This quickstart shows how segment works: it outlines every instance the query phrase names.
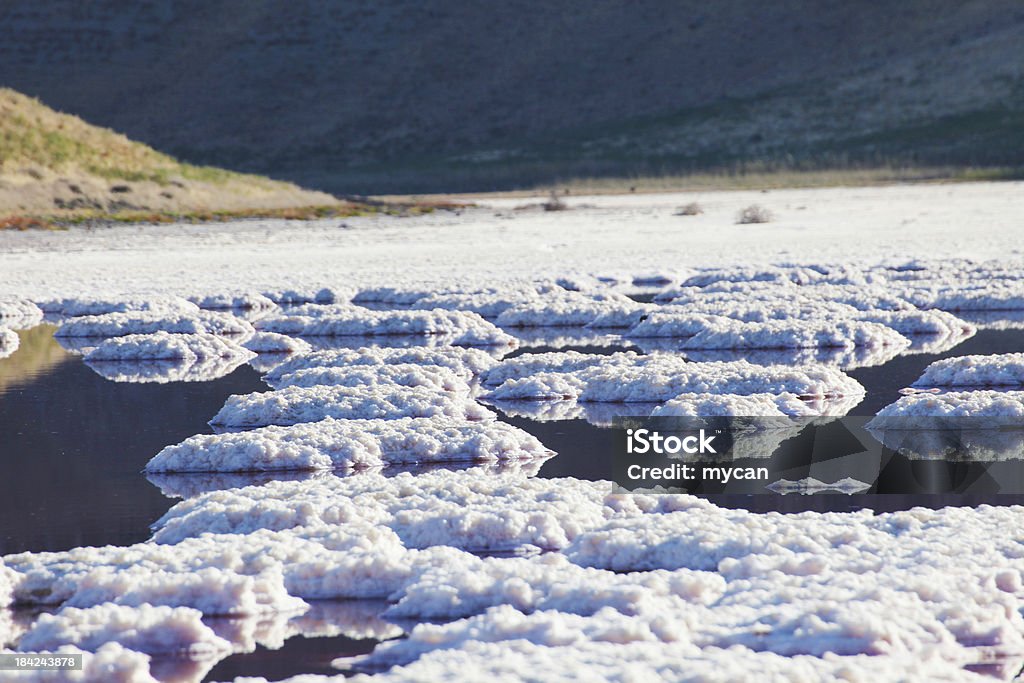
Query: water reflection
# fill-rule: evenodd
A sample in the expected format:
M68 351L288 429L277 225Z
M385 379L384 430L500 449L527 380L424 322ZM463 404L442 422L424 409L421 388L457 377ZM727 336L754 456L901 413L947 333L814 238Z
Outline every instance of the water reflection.
M227 358L219 357L205 357L194 361L182 360L124 360L84 361L87 366L102 377L112 382L127 383L207 382L226 376L247 362L244 357Z

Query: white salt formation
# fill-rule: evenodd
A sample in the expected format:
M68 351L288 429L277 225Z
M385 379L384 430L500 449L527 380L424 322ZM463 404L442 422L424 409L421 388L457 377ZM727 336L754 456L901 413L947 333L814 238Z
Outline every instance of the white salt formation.
M599 364L570 373L538 373L525 379L510 379L484 397L500 399L550 398L552 393L559 391L567 398L574 398L582 402L663 402L685 393L736 394L743 395L765 393L779 394L790 393L805 399L818 398L863 396L864 390L860 384L837 369L825 366L813 366L802 369L779 366L756 366L745 361L692 363L675 356L649 356L645 364L635 366L619 364Z
M521 303L508 307L497 316L496 323L503 327L527 327L550 326L569 327L590 326L606 328L627 328L637 323L649 310L649 306L634 302L628 299L597 300L582 296L543 297L535 302Z
M245 361L255 356L252 352L227 339L207 333L191 334L171 334L164 331L150 334L134 334L106 339L86 355L85 359L90 362L107 361L124 361L179 360L189 363L207 359L225 359Z
M404 417L441 417L476 420L493 418L494 414L465 395L441 393L420 387L405 387L392 384L380 383L375 385L350 387L336 386L290 387L276 391L230 396L221 409L209 422L213 425L242 428L273 425L285 426L306 422L316 422L328 417L339 419L394 419Z
M681 394L653 411L650 417L730 417L734 416L749 417L800 417L817 416L821 414L811 403L803 401L794 394L786 392L777 395L761 393L747 395L694 393Z
M243 347L257 353L266 354L295 354L300 355L312 353L312 347L308 342L294 337L268 332L259 332L243 343Z
M196 315L199 311L199 307L186 299L179 297L160 297L118 299L82 299L74 298L64 299L55 303L50 312L58 313L66 317L96 316L112 313L141 312L143 311L163 315Z
M509 308L521 304L526 300L535 300L539 298L535 287L524 286L519 288L508 288L497 291L489 291L458 293L441 293L428 295L418 299L410 305L413 309L438 309L469 311L476 313L486 318L495 318Z
M453 345L474 346L505 346L513 343L515 339L475 313L443 310L379 311L354 308L347 312L316 317L299 315L270 318L262 320L258 323L259 330L301 336L441 336L449 340Z
M675 338L690 337L714 326L720 322L724 323L726 319L706 312L692 313L684 311L660 310L651 313L643 320L628 330L625 336L638 338L653 337L662 337Z
M146 465L146 472L233 472L279 470L300 470L365 467L407 463L507 460L551 457L552 453L527 432L501 422L459 422L442 419L409 418L393 420L326 420L287 427L266 427L247 432L194 436L177 445L166 447Z
M85 608L106 604L140 607L146 605L195 608L205 615L253 615L271 612L304 612L309 607L305 602L288 594L280 568L274 567L256 575L243 575L221 568L207 567L193 571L169 571L144 567L117 567L101 566L76 578L74 593L64 602L64 606Z
M339 386L349 387L383 385L389 385L411 387L423 387L446 393L468 393L470 388L466 381L449 368L437 366L404 363L400 364L375 366L367 365L309 368L295 371L282 376L275 383L276 389L283 389L288 387Z
M187 653L193 655L216 655L230 651L230 643L219 637L201 621L202 613L192 608L143 605L135 607L105 604L83 609L66 607L56 614L42 614L33 626L19 641L19 651L30 652L51 650L64 645L73 645L84 650L96 650L105 643L116 641L126 648L149 654Z
M979 390L975 391L961 391L938 394L923 392L906 395L880 410L868 426L887 429L900 428L918 428L923 425L940 425L940 421L930 421L901 420L897 418L1004 418L1008 424L1019 424L1024 415L1024 391Z
M435 287L423 289L388 287L371 287L361 289L354 294L350 301L357 304L368 303L374 303L389 304L399 306L408 306L425 297L439 293ZM443 289L440 293L446 293Z
M701 648L686 641L676 625L628 618L609 610L588 618L551 611L525 615L509 608L495 608L480 617L441 626L425 624L415 627L409 638L378 647L373 654L356 662L360 667L374 670L411 661L378 674L349 677L302 676L286 680L290 683L388 683L445 680L520 680L524 672L543 672L543 680L568 683L580 680L597 680L624 683L641 680L702 681L723 682L749 680L753 671L759 680L846 683L853 680L941 681L947 683L983 683L993 678L967 670L932 653L892 653L881 656L864 655L782 656L770 651L755 651L741 646ZM338 659L334 665L347 668L352 660ZM265 679L245 679L250 683L265 683Z
M86 652L73 646L62 646L51 652L42 652L38 654L52 654L57 656L82 655L83 667L79 670L8 670L4 672L5 680L14 683L159 683L150 673L150 659L148 655L125 648L116 642L108 642L97 649L94 653Z
M356 292L356 288L346 285L338 285L327 287L314 287L294 289L279 289L265 291L261 293L275 303L281 305L291 305L311 303L326 304L332 304L350 301Z
M956 285L943 287L936 290L915 292L915 301L921 308L935 308L950 311L1003 311L1024 310L1024 291L1018 282L1010 285L998 283L983 287L967 288Z
M682 349L724 349L745 348L760 349L787 348L844 348L889 346L903 349L911 342L894 330L879 323L844 320L831 322L822 320L806 321L773 321L761 323L746 323L718 320L682 343Z
M791 366L828 365L844 370L881 365L898 356L909 352L916 348L913 344L909 347L894 346L841 348L835 347L824 347L789 349L688 349L682 354L688 359L701 362L745 360L756 365L787 365Z
M478 614L493 606L508 605L522 612L551 609L574 614L588 615L610 607L623 614L630 615L656 608L658 602L678 597L682 602L708 605L720 598L726 587L725 581L715 573L689 570L659 571L631 574L620 574L574 565L561 553L549 553L533 558L479 558L472 556L460 565L427 568L399 592L397 603L384 614L391 618L448 619Z
M974 334L977 329L974 325L942 310L922 311L902 311L874 311L862 312L855 316L857 320L879 323L891 328L904 335L938 335L959 337L963 338Z
M467 380L488 370L495 366L496 359L477 349L454 347L397 349L368 347L356 350L332 350L320 351L290 359L267 374L264 379L273 387L285 375L304 369L356 366L380 366L390 364L417 364L444 367L452 370Z
M0 297L0 327L16 329L27 329L39 324L43 319L43 311L35 304L28 300L11 297Z
M13 330L0 327L0 358L4 358L13 354L19 348L20 342L19 335Z
M1009 353L1003 354L962 356L935 361L927 367L921 377L913 383L914 387L974 387L997 386L1015 387L1024 386L1024 353Z
M256 292L241 292L239 293L226 293L197 297L191 297L190 301L202 309L211 310L230 310L234 309L249 310L272 310L277 308L277 304L267 296Z
M482 383L487 386L497 386L511 379L522 379L541 372L560 373L569 373L600 365L630 365L648 362L654 356L644 357L632 352L621 352L608 355L588 354L575 351L532 353L504 360L483 372L481 376Z
M57 337L117 337L132 334L152 334L160 331L175 334L201 334L205 333L225 336L251 336L253 332L252 325L247 322L229 314L211 311L201 311L195 315L187 314L168 314L142 311L136 312L112 313L94 316L84 316L67 321L54 333Z
M571 479L527 479L513 475L487 475L439 470L416 475L400 474L390 478L372 472L349 478L320 478L304 481L274 482L258 487L212 492L178 503L155 524L158 529L153 539L159 543L176 543L204 532L244 534L263 528L276 530L347 523L358 520L370 520L394 530L408 548L426 548L437 544L466 549L513 549L528 543L543 548L561 548L585 529L599 526L616 511L603 503L610 490L608 482L590 482ZM634 500L625 500L619 507L636 509Z

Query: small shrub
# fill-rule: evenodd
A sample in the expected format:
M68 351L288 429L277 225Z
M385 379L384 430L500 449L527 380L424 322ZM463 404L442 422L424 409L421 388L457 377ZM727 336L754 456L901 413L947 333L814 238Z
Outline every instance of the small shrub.
M703 208L698 202L692 202L678 208L675 215L684 216L695 216L705 213Z
M548 200L541 205L545 211L562 211L567 209L568 207L558 196L554 190L552 190Z
M772 213L764 207L756 204L753 204L741 210L737 217L737 224L752 224L767 223L772 221L774 217Z

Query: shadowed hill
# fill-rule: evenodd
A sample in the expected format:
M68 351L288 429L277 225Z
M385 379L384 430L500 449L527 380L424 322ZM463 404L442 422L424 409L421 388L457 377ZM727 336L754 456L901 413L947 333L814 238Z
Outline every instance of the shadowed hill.
M1017 0L908 0L904 2L807 0L778 3L726 0L711 4L689 0L594 0L576 3L355 0L346 3L167 0L77 2L69 12L58 0L15 0L0 7L0 23L9 29L0 45L0 81L191 161L275 174L336 192L489 189L574 175L633 174L728 168L738 164L793 168L891 164L1024 165L1024 6Z
M128 210L169 211L273 208L337 203L330 195L303 190L292 184L215 168L185 164L110 130L91 125L76 117L54 111L36 100L9 89L0 88L0 215L12 213L44 213L89 210L108 212Z

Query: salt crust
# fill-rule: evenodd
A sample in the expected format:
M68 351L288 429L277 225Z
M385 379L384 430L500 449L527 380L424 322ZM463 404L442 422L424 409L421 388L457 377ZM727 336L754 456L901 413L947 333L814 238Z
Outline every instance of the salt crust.
M57 302L49 307L50 311L66 317L96 316L112 313L143 312L165 315L196 315L200 308L194 303L182 297L149 297L147 298L89 299L68 298Z
M929 365L919 379L914 382L914 387L968 387L1001 386L1015 387L1024 386L1024 353L1009 353L1003 354L961 356L935 361Z
M253 352L267 354L294 354L301 355L311 353L313 349L308 342L294 337L268 332L258 332L241 345Z
M359 365L418 364L445 367L451 369L467 379L480 374L495 366L496 360L482 351L475 349L455 347L441 347L439 348L413 348L409 349L371 348L318 351L290 359L267 374L264 379L272 386L285 375L304 369L354 366Z
M210 420L210 424L231 427L252 427L272 425L286 426L306 422L316 422L328 417L339 419L394 419L404 417L445 417L463 419L492 419L494 414L467 396L440 393L421 387L407 387L383 384L351 387L338 386L289 387L277 391L230 396L217 414Z
M375 311L353 307L350 311L317 317L298 315L262 319L258 324L259 330L299 336L427 336L440 335L450 339L450 344L467 346L503 346L512 344L515 339L475 313L439 309L407 311Z
M289 387L338 386L353 387L392 384L396 386L417 387L424 387L448 393L468 393L470 388L466 381L449 368L438 366L405 363L379 366L362 365L338 367L317 367L298 370L282 376L275 383L275 388L282 389Z
M33 327L43 321L44 313L36 304L28 300L11 297L0 297L0 327L4 327L16 329L25 329Z
M572 644L571 657L590 641L671 643L682 648L742 647L788 655L839 653L945 660L947 672L983 656L976 652L1021 652L1024 626L1016 606L1024 591L1024 557L1014 531L1020 508L917 510L879 515L869 513L781 515L722 509L692 496L613 496L604 482L479 478L448 472L385 480L371 477L282 483L205 495L176 505L161 522L156 541L179 543L10 556L6 563L25 577L17 590L28 596L57 595L98 563L126 566L159 562L164 570L217 566L249 573L282 566L289 593L309 598L328 594L391 595L401 611L467 614L507 601L526 611L559 608L527 617L505 604L468 621L414 631L407 644L379 649L371 660L405 660L443 650L455 653L482 641L505 642L523 638L554 648ZM477 547L494 549L531 544L565 548L565 556L483 560L437 544ZM208 530L236 536L205 535Z
M562 554L550 553L532 558L478 558L473 556L457 566L428 568L393 596L398 602L384 613L388 618L447 619L478 614L493 606L508 605L522 612L552 609L567 613L590 615L610 606L622 614L632 615L658 610L660 603L678 598L679 603L710 604L719 599L726 589L725 580L711 572L685 570L669 571L661 570L628 575L581 567L573 564Z
M388 464L545 458L553 454L536 439L525 431L501 422L461 422L440 419L406 418L395 420L328 420L286 427L266 427L247 432L193 436L179 444L166 447L146 465L146 472L231 472L372 467Z
M107 642L93 652L86 652L74 646L66 645L41 654L70 655L75 654L82 655L83 666L82 670L9 670L4 672L4 679L13 683L159 683L150 673L150 656L128 649L116 642Z
M227 339L211 334L202 333L194 334L173 334L166 332L157 332L149 334L134 334L106 339L94 349L85 355L85 359L90 362L105 361L125 361L180 360L189 363L209 359L225 359L245 361L255 356L252 352Z
M603 502L610 489L607 482L588 482L572 479L527 479L514 475L486 475L440 470L415 475L401 474L389 478L374 472L347 478L323 478L294 482L274 482L258 487L212 492L178 503L155 524L157 543L175 543L206 531L239 534L262 528L287 529L299 526L347 523L353 520L372 521L392 528L409 548L423 548L435 545L447 545L467 549L511 549L527 544L548 548L562 548L580 531L600 524L615 511ZM635 501L627 500L622 505L635 509Z
M197 305L200 309L211 310L230 310L234 309L247 310L273 310L278 308L277 304L265 295L255 292L240 292L238 293L224 293L190 298L191 302Z
M1024 391L977 390L973 391L958 391L936 394L926 392L910 394L881 409L867 426L882 429L912 429L924 427L939 428L943 422L934 419L921 421L901 418L1004 418L1011 426L1020 425L1024 415ZM970 426L960 423L961 427Z
M914 341L920 341L922 337L914 337L910 347L897 346L855 347L850 349L834 347L824 347L793 349L687 349L683 354L685 358L699 362L726 361L745 360L756 365L777 365L800 366L828 365L844 370L881 365L898 356L903 355L916 349ZM941 342L935 338L927 342L936 342L936 346L941 346ZM649 345L641 342L640 346L645 347Z
M463 629L474 629L458 646L437 635L445 627L422 626L410 644L381 647L379 657L403 655L409 658L418 646L426 652L411 664L394 667L383 673L345 677L301 676L285 680L289 683L407 683L446 680L472 680L521 681L524 672L542 672L543 680L570 683L581 680L612 681L618 683L667 680L695 683L730 683L749 679L754 671L759 680L774 682L868 683L881 680L898 680L910 683L982 683L992 678L965 670L929 654L878 656L806 656L784 657L771 652L756 652L738 645L728 648L700 648L685 642L659 640L648 625L634 625L612 613L590 618L575 617L548 612L524 616L495 608L485 619L471 620L468 625L458 622L447 628L453 637ZM433 639L447 646L442 650L426 644ZM238 683L265 683L264 679L238 679ZM348 666L348 660L336 660L337 666Z
M410 306L415 309L432 309L437 308L449 310L458 310L474 312L486 318L492 319L497 317L507 309L521 304L526 300L540 299L535 287L524 286L519 288L510 288L497 291L431 294L418 299Z
M562 327L629 328L650 312L653 307L628 300L597 300L581 296L544 297L535 302L521 303L506 308L495 320L499 326L512 328L558 326Z
M132 607L108 604L83 609L66 607L56 614L42 614L19 642L19 650L27 652L45 651L68 645L92 651L109 642L116 641L126 648L150 654L163 653L183 653L214 656L230 651L230 643L219 637L201 621L202 613L192 608L143 605Z
M310 303L327 304L333 304L348 301L356 294L356 288L347 284L327 287L300 289L280 289L264 291L263 295L275 303L281 305L289 305Z
M845 320L830 322L826 320L806 321L793 320L756 323L747 323L717 319L681 344L681 349L719 349L742 348L764 349L785 348L830 348L881 347L888 346L903 348L909 346L910 341L891 328L879 323Z
M64 323L54 334L59 337L115 337L133 334L150 334L162 331L179 334L208 334L249 337L254 333L251 324L227 313L211 311L200 311L196 314L169 314L142 312L113 313L75 318Z
M756 366L745 361L694 363L675 356L657 355L637 359L637 365L627 364L633 359L627 356L559 357L555 354L546 354L554 367L583 367L578 370L566 372L536 372L523 379L508 379L484 397L504 400L560 397L577 399L582 402L663 402L685 393L747 394L762 393L791 393L803 398L863 396L864 390L860 384L837 369L825 366L794 368L782 366ZM485 383L490 384L494 378L513 377L524 369L536 367L528 360L517 363L523 356L498 366L484 377Z
M13 330L0 327L0 358L4 358L9 356L16 352L20 345L20 339L18 334Z

